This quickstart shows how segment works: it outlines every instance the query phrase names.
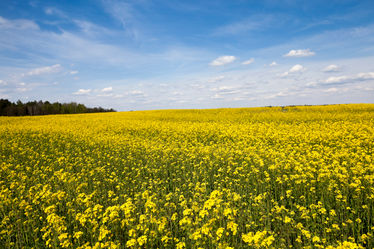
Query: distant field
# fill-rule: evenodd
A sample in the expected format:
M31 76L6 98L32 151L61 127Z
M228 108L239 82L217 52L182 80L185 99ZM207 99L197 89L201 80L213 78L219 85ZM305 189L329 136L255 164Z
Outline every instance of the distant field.
M374 104L355 105L276 107L202 110L174 110L25 117L0 117L0 248L236 248L311 248L374 248Z

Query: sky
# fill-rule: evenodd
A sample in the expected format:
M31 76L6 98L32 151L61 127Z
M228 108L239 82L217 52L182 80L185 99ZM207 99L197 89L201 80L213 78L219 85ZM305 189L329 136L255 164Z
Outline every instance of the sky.
M210 108L355 103L374 103L374 0L354 0L306 1L290 0L191 0L187 1L169 0L90 0L39 1L35 0L1 0L0 5L0 98L6 98L12 101L31 101L35 100L83 103L90 107L99 106L123 111L136 110Z

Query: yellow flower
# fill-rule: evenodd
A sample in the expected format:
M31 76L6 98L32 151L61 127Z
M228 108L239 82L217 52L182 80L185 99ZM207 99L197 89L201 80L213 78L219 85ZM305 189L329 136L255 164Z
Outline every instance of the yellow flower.
M318 236L314 236L312 239L312 241L313 243L320 242L320 238Z
M74 233L73 238L79 239L83 234L83 232L81 231L77 231L79 232Z
M233 234L234 235L236 235L237 231L238 225L232 221L230 221L229 223L228 221L227 228L229 231L230 229Z
M176 246L177 249L182 249L186 247L186 246L185 242L179 242Z
M107 230L105 226L101 226L100 229L99 240L100 241L104 240L105 237L109 234L110 234L110 230Z
M221 238L224 231L224 228L220 227L222 228L218 228L218 231L217 229L216 233L218 240Z
M287 216L285 216L284 221L286 223L290 223L292 220L293 219Z
M126 247L133 247L137 244L137 240L135 239L131 239L126 242Z
M142 236L137 239L137 241L139 245L140 246L144 245L147 241L147 236L145 235Z

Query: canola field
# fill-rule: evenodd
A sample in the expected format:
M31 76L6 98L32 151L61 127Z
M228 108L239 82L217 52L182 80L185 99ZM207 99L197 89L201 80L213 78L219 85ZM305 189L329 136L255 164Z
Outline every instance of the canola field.
M0 248L227 248L374 248L374 104L358 104L354 105L276 107L202 110L173 110L24 117L0 117Z

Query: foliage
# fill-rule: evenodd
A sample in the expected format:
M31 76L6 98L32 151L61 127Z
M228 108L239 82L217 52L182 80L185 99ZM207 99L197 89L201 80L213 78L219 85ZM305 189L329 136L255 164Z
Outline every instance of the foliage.
M60 114L90 113L103 112L113 112L116 110L110 109L105 109L100 107L88 108L82 104L78 104L74 102L68 103L58 103L60 102L51 103L47 101L43 102L44 101L30 101L26 103L22 103L20 100L15 103L13 103L6 99L0 99L0 116L16 116L37 115Z
M49 116L11 118L0 116L0 248L290 248L374 248L374 210L374 104L352 105L201 110L176 110Z

